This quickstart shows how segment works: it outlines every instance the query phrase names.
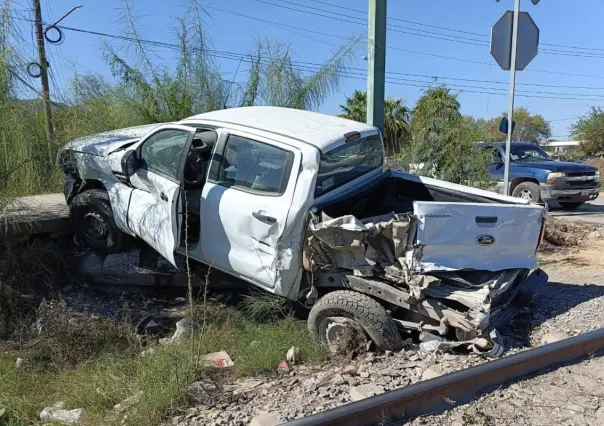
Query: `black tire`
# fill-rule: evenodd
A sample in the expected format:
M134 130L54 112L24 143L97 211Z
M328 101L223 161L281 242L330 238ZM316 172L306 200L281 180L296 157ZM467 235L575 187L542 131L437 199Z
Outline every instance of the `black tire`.
M519 198L524 198L529 199L533 202L538 203L542 203L541 195L540 186L533 182L520 182L514 189L512 193L513 196Z
M96 252L102 254L106 254L115 253L121 250L124 245L125 234L119 230L115 222L108 195L105 191L97 189L92 189L76 195L70 204L70 215L74 231L78 239Z
M585 204L585 202L559 202L560 206L565 209L575 209Z
M352 291L344 290L337 290L329 293L319 299L311 309L308 319L308 327L313 336L324 344L328 344L325 322L334 317L343 317L351 320L365 331L379 349L384 350L397 351L401 349L403 345L402 338L393 320L383 307L377 301L366 295Z

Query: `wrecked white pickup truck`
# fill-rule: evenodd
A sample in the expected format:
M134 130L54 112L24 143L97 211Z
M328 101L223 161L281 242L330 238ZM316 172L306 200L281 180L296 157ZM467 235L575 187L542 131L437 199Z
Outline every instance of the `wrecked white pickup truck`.
M176 266L175 253L187 253L190 258L311 308L308 323L314 336L333 348L344 326L360 327L382 350L397 350L403 345L400 331L416 333L453 345L463 343L482 353L501 354L495 329L511 320L517 312L547 281L547 275L536 267L536 251L543 235L546 208L524 200L391 170L385 170L383 144L378 130L365 124L311 112L273 107L253 107L222 110L190 117L181 122L124 129L86 137L67 144L58 155L66 176L65 193L77 237L95 250L106 253L119 251L128 234L144 241Z

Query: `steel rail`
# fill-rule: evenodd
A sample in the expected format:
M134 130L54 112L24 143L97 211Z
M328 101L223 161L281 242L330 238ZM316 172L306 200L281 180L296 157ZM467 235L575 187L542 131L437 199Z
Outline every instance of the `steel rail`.
M423 415L438 414L470 401L480 394L488 392L488 388L521 378L553 366L567 363L589 355L604 348L604 328L593 331L476 366L378 395L304 418L285 423L289 426L356 426L376 424L382 424L391 420L403 420Z

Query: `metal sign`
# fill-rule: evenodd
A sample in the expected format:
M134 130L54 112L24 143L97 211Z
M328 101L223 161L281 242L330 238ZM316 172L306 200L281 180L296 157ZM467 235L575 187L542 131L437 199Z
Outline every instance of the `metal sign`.
M511 70L512 44L513 21L514 15L514 11L506 11L503 15L491 29L491 42L490 53L503 70ZM539 33L539 29L527 12L519 12L518 19L517 47L516 60L516 70L521 71L538 55Z

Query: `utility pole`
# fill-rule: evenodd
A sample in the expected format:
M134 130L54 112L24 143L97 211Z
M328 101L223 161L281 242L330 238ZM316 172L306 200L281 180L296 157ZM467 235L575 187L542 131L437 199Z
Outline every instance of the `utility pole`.
M33 4L35 21L35 26L37 42L42 92L46 126L48 153L50 164L52 167L54 164L54 160L52 152L52 145L54 141L54 130L52 122L51 100L50 96L48 74L48 63L46 59L45 44L45 39L42 24L42 17L40 0L33 0Z
M384 134L384 112L385 90L385 71L386 49L386 31L387 9L387 0L369 0L368 15L368 75L367 98L367 123L376 127Z
M508 110L508 124L504 165L504 195L509 195L509 190L510 188L509 181L511 143L513 128L513 115L515 92L516 65L518 32L518 28L520 4L520 0L515 0L514 9L512 30L511 59Z

